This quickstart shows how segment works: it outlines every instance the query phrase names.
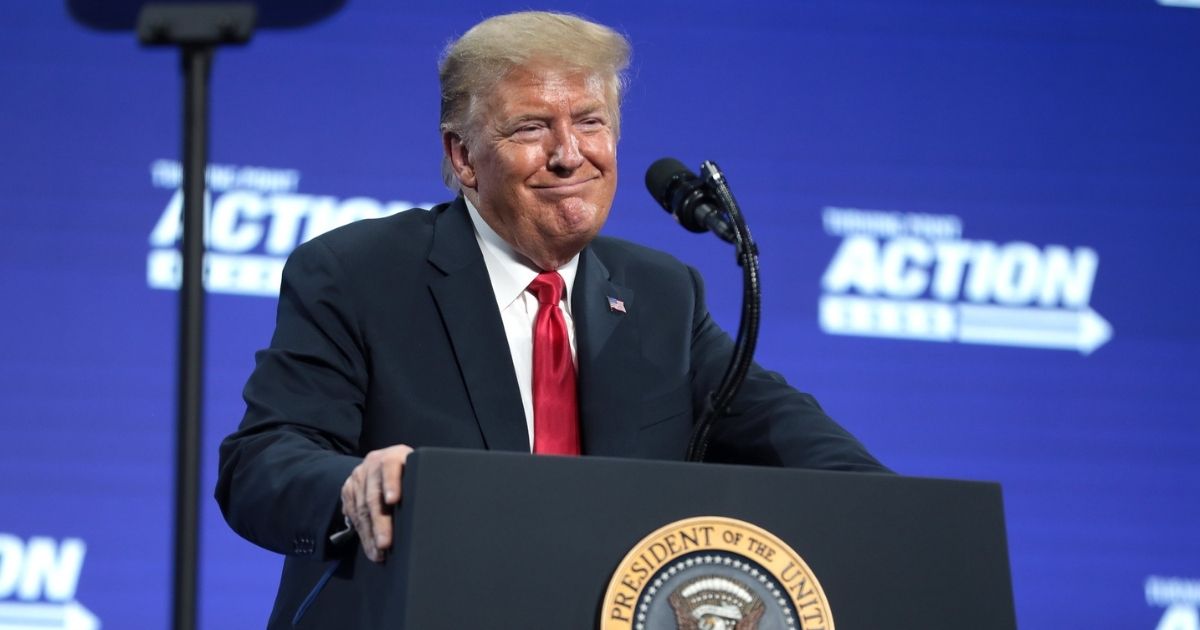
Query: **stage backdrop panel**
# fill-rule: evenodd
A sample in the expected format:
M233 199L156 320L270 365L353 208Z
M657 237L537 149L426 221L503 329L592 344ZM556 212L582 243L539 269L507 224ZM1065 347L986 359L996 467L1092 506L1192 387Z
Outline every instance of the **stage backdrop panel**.
M644 168L667 154L694 166L710 158L724 169L761 247L765 306L758 360L813 395L888 464L904 474L999 481L1004 486L1017 610L1021 628L1200 628L1200 425L1200 299L1197 295L1200 225L1200 1L1181 0L1044 0L773 2L564 2L554 7L594 17L627 33L635 46L620 143L621 185L606 233L661 247L703 271L714 316L729 330L736 329L741 279L731 249L710 236L686 234L644 193ZM129 34L97 34L73 25L58 2L20 2L7 5L0 34L0 332L0 629L42 620L46 627L154 628L167 625L169 605L180 134L178 58L172 50L141 50ZM248 47L220 51L213 74L204 485L215 482L216 445L241 419L240 388L271 333L280 267L294 246L336 225L447 200L439 175L436 58L444 43L483 16L527 7L525 3L356 0L325 24L295 32L260 33ZM235 537L208 500L203 510L202 627L262 627L273 597L280 559Z

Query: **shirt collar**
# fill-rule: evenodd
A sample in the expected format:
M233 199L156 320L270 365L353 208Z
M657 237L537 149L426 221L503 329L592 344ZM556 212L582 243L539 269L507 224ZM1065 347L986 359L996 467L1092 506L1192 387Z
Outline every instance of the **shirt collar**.
M528 286L542 270L518 252L498 234L492 229L469 199L464 198L489 275L498 307L502 312L524 293ZM575 276L578 267L579 253L557 269L565 283L565 310L569 314Z

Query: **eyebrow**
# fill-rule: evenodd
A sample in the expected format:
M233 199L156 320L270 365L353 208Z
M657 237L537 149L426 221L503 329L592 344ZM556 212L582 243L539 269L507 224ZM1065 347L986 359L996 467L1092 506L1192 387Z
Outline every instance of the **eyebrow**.
M608 112L609 108L606 103L599 101L595 101L585 105L585 106L572 110L571 114L573 118L595 113L598 112Z
M524 123L534 121L544 121L554 117L549 115L544 112L536 112L524 113L499 121L499 125L502 129L506 129L518 126ZM595 114L599 112L608 113L609 109L603 102L593 102L572 110L570 115L572 119L583 117Z

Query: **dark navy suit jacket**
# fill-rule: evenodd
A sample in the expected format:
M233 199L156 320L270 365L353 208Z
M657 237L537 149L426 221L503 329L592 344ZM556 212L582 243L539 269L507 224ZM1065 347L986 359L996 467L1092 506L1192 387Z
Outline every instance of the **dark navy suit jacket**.
M257 354L257 365L243 392L248 406L242 425L221 444L217 499L228 522L242 537L287 557L270 627L290 627L291 616L333 558L348 558L305 616L303 627L359 627L370 616L373 568L356 549L340 550L327 543L329 531L340 523L339 488L366 452L395 444L529 451L526 421L501 319L468 213L461 198L450 204L351 224L299 246L284 270L276 330L269 348ZM668 255L621 240L598 237L582 252L571 302L577 342L578 387L583 454L682 460L695 417L724 373L734 344L710 318L697 272ZM813 398L756 366L739 392L729 416L714 431L708 460L842 470L886 471L854 438L823 413ZM609 308L609 296L624 301L625 313Z

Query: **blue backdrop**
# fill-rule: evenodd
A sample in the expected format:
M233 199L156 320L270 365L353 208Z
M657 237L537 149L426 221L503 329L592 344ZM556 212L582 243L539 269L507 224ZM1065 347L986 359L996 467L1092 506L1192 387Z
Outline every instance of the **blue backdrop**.
M740 276L728 247L673 226L641 187L643 170L662 155L719 161L745 210L762 252L765 313L758 359L812 393L886 463L905 474L1000 481L1004 488L1017 612L1022 628L1131 628L1197 630L1200 595L1200 336L1196 273L1200 266L1200 3L1193 0L858 0L743 3L561 1L552 8L578 12L627 32L636 49L620 147L622 185L606 232L662 247L702 270L718 322L736 329ZM56 2L14 2L0 30L0 627L156 628L168 623L175 358L179 79L174 51L139 49L131 35L97 34L74 25ZM528 7L526 3L356 0L331 21L294 33L263 32L247 48L221 50L214 70L205 490L215 481L216 444L241 418L240 388L272 330L279 266L294 245L339 223L447 199L440 178L435 58L446 41L486 15ZM280 559L235 537L206 500L202 535L202 627L261 628L272 600Z

